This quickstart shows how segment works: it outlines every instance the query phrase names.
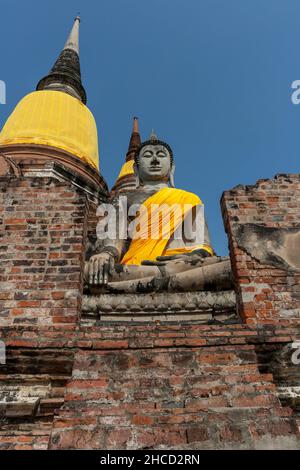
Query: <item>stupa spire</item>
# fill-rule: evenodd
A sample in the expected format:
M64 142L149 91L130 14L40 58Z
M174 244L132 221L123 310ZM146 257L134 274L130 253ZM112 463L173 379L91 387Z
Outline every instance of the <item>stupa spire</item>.
M134 157L137 150L141 144L141 140L138 123L138 118L134 116L133 121L133 125L129 143L128 150L126 154L126 160L122 167L118 177L112 189L111 194L117 191L130 190L135 190L135 179L133 167L134 161Z
M80 99L85 105L87 100L85 91L81 82L81 78L79 54L79 31L80 17L76 16L73 26L64 47L54 65L48 74L40 80L36 88L38 90L53 90L62 91Z
M68 38L63 49L70 49L74 50L79 56L79 30L80 18L78 14L74 19L74 23Z
M133 119L133 126L128 149L126 156L126 161L133 160L134 156L135 153L137 149L141 144L141 140L139 132L138 119L139 118L135 117Z

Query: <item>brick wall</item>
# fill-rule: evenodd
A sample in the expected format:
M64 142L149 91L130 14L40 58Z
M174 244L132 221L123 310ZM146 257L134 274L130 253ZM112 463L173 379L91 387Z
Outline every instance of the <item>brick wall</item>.
M67 182L60 182L53 178L42 177L17 179L4 177L0 179L1 200L0 205L0 230L1 244L0 251L1 263L0 272L1 290L0 294L1 310L0 324L35 324L76 323L80 315L82 286L82 274L85 240L85 220L87 216L87 207L85 194Z
M1 416L0 445L1 449L90 448L101 449L128 448L299 448L299 433L297 423L297 410L281 404L277 388L292 378L291 385L298 384L296 366L291 363L289 346L299 335L297 286L299 281L297 272L260 261L243 248L239 230L254 224L269 228L297 229L299 217L298 191L299 175L260 182L255 186L237 188L224 194L222 205L229 242L242 323L233 325L200 325L194 322L153 323L137 324L133 322L89 325L80 324L83 261L87 245L87 231L92 235L96 208L87 204L85 193L66 181L62 182L48 177L0 178L3 201L1 206L1 336L7 347L7 364L0 367L0 412ZM284 372L279 361L284 352Z
M53 424L50 448L107 448L256 448L297 447L297 427L290 408L282 407L276 393L276 385L271 374L265 368L262 357L266 345L279 348L294 340L298 330L290 327L285 330L285 336L273 326L259 328L239 325L216 326L189 324L157 325L141 325L131 324L94 327L70 327L64 332L54 327L28 327L26 333L22 327L5 329L8 346L12 352L8 364L11 371L16 371L20 366L13 352L22 344L23 351L33 348L41 359L39 373L62 374L70 373L71 350L76 355L71 376L65 388L64 406L59 410ZM8 426L0 432L0 445L7 448L17 444L6 440L11 436ZM52 366L48 365L41 358L53 351ZM22 436L32 437L32 429L27 430Z
M272 323L277 324L300 323L300 270L278 263L280 248L276 247L276 240L289 231L293 233L300 228L300 175L278 175L274 179L260 180L253 186L238 186L232 190L224 192L221 202L226 231L228 235L230 253L235 282L239 311L242 319L248 323ZM244 234L246 227L253 238L249 238L248 247L243 246L239 239L239 235ZM293 257L300 253L299 237L291 249ZM273 247L271 241L269 237L273 237Z

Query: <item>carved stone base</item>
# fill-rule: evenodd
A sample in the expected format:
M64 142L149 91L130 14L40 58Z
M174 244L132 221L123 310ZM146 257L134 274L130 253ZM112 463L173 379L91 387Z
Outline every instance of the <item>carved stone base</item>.
M199 292L167 293L129 294L109 294L89 295L83 296L82 315L82 321L85 323L94 323L98 321L151 321L191 321L196 320L205 323L228 323L236 322L238 319L236 312L236 301L234 291L208 292Z

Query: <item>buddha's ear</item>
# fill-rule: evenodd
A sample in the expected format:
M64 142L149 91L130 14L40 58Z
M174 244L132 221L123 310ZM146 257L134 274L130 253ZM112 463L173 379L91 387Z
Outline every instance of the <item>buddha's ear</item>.
M137 188L139 187L141 182L140 181L139 173L138 169L138 165L135 163L134 162L133 167L134 173L136 185L136 189Z
M173 188L175 187L174 178L175 169L175 165L176 164L172 163L169 177L170 186Z

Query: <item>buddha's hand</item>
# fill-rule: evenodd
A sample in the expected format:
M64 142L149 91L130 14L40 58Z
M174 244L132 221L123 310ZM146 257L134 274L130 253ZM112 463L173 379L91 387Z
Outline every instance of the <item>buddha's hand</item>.
M195 255L200 257L203 258L211 257L212 255L206 250L201 248L199 249L194 250L189 254L191 255Z
M111 272L114 268L114 258L112 254L107 252L102 252L102 253L94 255L90 258L89 263L89 284L96 285L106 285L108 282L108 277Z
M203 249L197 249L190 252L178 254L162 256L158 256L155 261L147 260L142 261L142 265L149 265L164 266L171 261L178 262L182 261L186 264L204 263L206 258L213 256L209 252Z

